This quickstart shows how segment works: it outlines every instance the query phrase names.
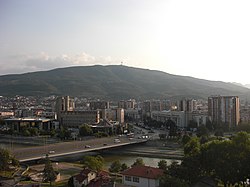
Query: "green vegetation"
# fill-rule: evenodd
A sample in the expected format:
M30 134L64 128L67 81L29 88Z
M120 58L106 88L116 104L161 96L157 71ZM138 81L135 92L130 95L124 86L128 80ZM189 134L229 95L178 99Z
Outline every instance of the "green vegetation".
M80 136L89 136L93 135L93 132L91 128L88 124L84 124L79 127L79 132Z
M110 172L115 173L119 172L121 169L121 164L119 160L115 160L111 165L109 169Z
M98 133L94 133L94 136L98 138L106 137L110 136L106 133L104 132L96 132Z
M167 170L167 161L165 160L161 160L158 162L158 166L160 169Z
M18 160L13 157L9 152L7 149L0 148L0 172L7 172L11 170L11 168L10 170L11 166L12 166L16 167L20 165L19 164Z
M60 138L62 140L67 140L71 138L71 133L67 128L63 127L60 129L59 129L57 133L58 135L57 134L58 138Z
M66 95L116 99L127 98L140 98L144 99L149 98L164 98L168 97L181 98L186 97L201 98L205 98L216 93L222 95L237 95L246 97L249 93L248 89L234 84L221 82L204 80L188 77L173 75L162 72L116 65L108 66L103 66L97 65L95 66L87 66L63 68L48 71L29 73L18 75L8 75L0 76L0 85L1 95L5 96L24 95Z
M109 169L110 172L114 173L118 173L118 172L126 170L128 167L125 163L121 164L122 163L118 160L115 160L111 165Z
M145 165L145 164L142 158L137 158L135 162L131 165L131 167L139 165Z
M53 168L52 165L52 164L47 154L45 160L45 164L44 171L43 169L44 174L43 178L44 182L49 182L50 184L51 187L52 181L53 183L56 179L56 173Z
M104 161L103 156L102 158L99 154L98 156L85 156L81 162L81 165L82 163L84 167L87 167L94 170L99 171L103 168L104 164Z
M186 139L182 141L184 144L184 153L185 155L181 164L174 163L170 166L165 169L166 172L164 176L162 177L160 186L186 186L197 182L203 178L210 178L222 184L226 187L227 186L244 185L246 181L250 176L250 136L245 132L239 132L230 140L225 140L221 139L211 140L207 139L207 142L202 142L201 140L203 136L200 138L194 137L192 138L182 137Z

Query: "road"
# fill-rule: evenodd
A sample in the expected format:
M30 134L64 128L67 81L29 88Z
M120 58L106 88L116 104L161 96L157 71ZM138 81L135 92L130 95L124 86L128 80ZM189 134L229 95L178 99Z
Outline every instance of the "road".
M102 149L106 149L117 146L121 146L130 144L140 142L145 140L134 139L130 140L126 137L119 137L119 138L121 142L119 143L114 143L114 141L115 137L108 137L106 138L96 138L88 140L80 141L63 142L54 144L49 144L42 146L35 146L27 148L21 148L13 150L12 153L19 161L27 161L32 158L34 159L38 159L44 157L47 153L51 157L66 155L83 152L94 151ZM53 153L51 154L48 153Z

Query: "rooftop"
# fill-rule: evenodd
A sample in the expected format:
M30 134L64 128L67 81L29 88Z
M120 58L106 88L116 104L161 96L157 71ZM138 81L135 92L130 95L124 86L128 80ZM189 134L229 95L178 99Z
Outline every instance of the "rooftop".
M135 166L133 167L132 167L120 173L123 175L132 176L134 176L139 177L152 179L156 179L160 177L162 174L163 176L164 171L161 169L148 166Z

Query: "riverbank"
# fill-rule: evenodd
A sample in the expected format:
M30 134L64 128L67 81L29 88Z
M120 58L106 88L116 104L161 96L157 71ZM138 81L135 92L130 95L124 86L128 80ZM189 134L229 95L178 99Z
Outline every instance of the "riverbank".
M158 158L165 159L169 159L182 160L182 159L184 155L183 148L177 142L171 141L153 140L149 140L146 144L138 146L133 146L125 147L121 149L110 150L104 151L104 154L119 155L135 156L140 157Z

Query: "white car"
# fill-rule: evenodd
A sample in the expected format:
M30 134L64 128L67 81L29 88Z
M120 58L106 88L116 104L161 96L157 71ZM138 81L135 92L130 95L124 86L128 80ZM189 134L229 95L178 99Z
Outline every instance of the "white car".
M121 142L120 139L114 139L114 143L120 143Z

